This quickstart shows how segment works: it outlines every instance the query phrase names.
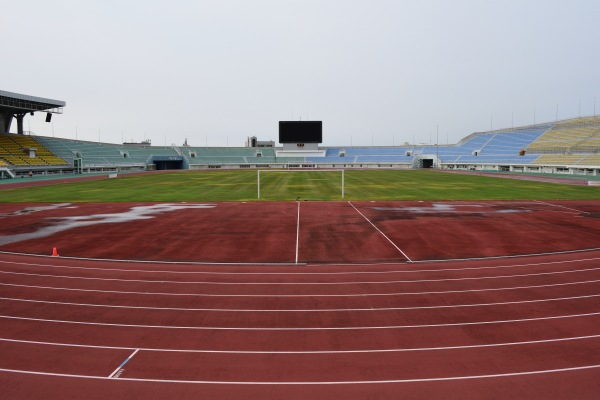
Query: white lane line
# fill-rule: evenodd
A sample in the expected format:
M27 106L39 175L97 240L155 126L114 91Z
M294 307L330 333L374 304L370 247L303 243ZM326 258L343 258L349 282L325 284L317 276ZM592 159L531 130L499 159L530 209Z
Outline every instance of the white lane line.
M586 335L588 336L569 337L539 340L516 342L494 343L475 345L451 346L447 346L416 348L378 349L350 350L318 350L296 351L269 351L263 350L259 351L227 350L185 349L145 348L140 348L136 350L151 352L192 353L225 354L329 354L346 354L379 353L411 352L422 351L459 350L469 349L527 345L574 341L600 338L600 335ZM14 343L66 347L98 349L117 350L130 350L130 347L91 345L22 340L5 338L0 338L0 341ZM113 374L119 370L117 369Z
M376 330L426 328L453 327L514 323L540 321L595 316L600 315L600 312L563 315L543 317L503 320L434 324L404 325L378 326L317 327L219 327L197 326L167 326L161 325L127 324L78 321L66 320L58 320L1 315L0 318L28 321L83 325L121 327L144 328L169 329L194 330L237 331L341 331Z
M123 361L108 377L109 378L114 378L124 366L126 364L137 354L140 349L137 349Z
M422 295L439 294L454 294L478 292L514 290L544 288L551 288L559 286L565 286L595 283L600 282L600 280L590 280L586 281L581 281L541 285L521 286L479 289L449 290L445 291L396 292L386 293L359 293L337 294L275 294L271 295L267 294L218 294L196 293L183 293L149 292L121 291L108 290L90 289L56 287L0 283L0 286L6 286L53 290L73 291L99 293L127 294L144 295L169 296L217 297L238 297L261 298L299 298L308 297L312 298L329 297L355 297L388 296Z
M589 252L596 251L600 250L600 248L590 248L584 249L567 250L551 252L531 253L523 254L503 255L495 256L460 258L438 259L433 259L413 260L414 263L443 263L461 261L482 261L486 260L509 259L515 259L532 257L545 256L549 256L580 253L583 252Z
M201 266L253 266L279 266L294 265L294 263L288 262L222 262L200 261L176 261L154 260L119 259L82 257L68 256L61 256L60 258L64 260L83 261L91 261L115 263L136 264L167 265L178 265ZM51 256L43 254L25 253L18 252L0 251L0 254L4 254L25 257L29 257L50 258Z
M566 301L585 299L600 297L600 294L593 294L580 296L542 299L486 303L462 304L449 305L417 306L408 307L354 308L318 309L230 309L208 308L188 308L166 307L133 306L102 304L65 302L14 298L0 297L0 301L8 301L71 306L86 307L129 309L160 310L162 311L219 312L254 313L297 313L352 312L364 312L411 310L438 309L452 308L483 307L510 305Z
M119 378L123 381L148 382L165 383L198 384L231 385L319 385L341 385L374 384L403 383L428 382L439 381L452 381L472 379L480 379L506 377L524 376L565 372L576 371L600 368L600 365L587 365L567 368L542 370L508 373L479 375L461 376L434 378L421 378L389 380L338 381L294 381L290 382L274 381L206 381L178 380L145 379L141 378ZM81 375L52 373L36 371L30 371L0 368L0 372L17 373L33 375L76 378L105 380L110 378L99 376Z
M100 281L123 282L150 283L186 285L193 284L228 286L294 286L345 285L355 285L360 284L377 285L381 285L403 283L446 282L478 280L512 278L545 276L549 275L566 274L583 272L598 271L600 267L595 268L590 268L562 271L544 272L525 274L503 275L475 277L432 279L399 280L379 281L353 281L331 282L230 282L208 281L182 281L160 280L149 280L106 278L43 274L39 274L7 271L0 271L0 274L41 277L46 277L58 279L89 280Z
M154 266L161 265L206 266L252 267L261 266L273 267L286 266L297 266L291 262L264 263L256 262L240 262L236 263L226 262L205 262L183 261L139 260L105 259L60 256L62 261L82 261L87 262L92 261L96 262L116 264L120 263L125 264L150 264ZM572 254L596 252L600 251L600 247L589 248L548 252L520 254L479 257L456 258L442 259L430 259L412 260L412 263L426 264L431 263L448 263L460 261L464 261L468 262L475 261L514 259ZM297 265L307 265L312 267L319 266L342 266L350 268L365 266L386 266L390 265L395 266L406 263L399 261L380 261L382 262L330 263L300 263ZM50 258L50 256L30 253L20 253L0 251L0 255L4 254L25 257ZM211 272L199 271L196 273L217 274L238 274L239 273ZM241 274L272 274L268 272L261 273L245 272L238 272ZM0 261L1 262L12 264L20 264L17 262ZM46 264L36 264L32 263L28 265L51 266ZM121 270L124 271L134 271L147 272L147 270ZM173 273L187 273L176 271L163 271ZM276 272L271 272L275 275L288 273ZM106 268L106 270L119 270L115 269ZM21 263L26 266L29 263ZM297 274L290 271L289 274ZM102 270L105 268L96 268Z
M361 212L349 201L348 200L348 204L357 212L375 229L386 239L410 262L412 262L412 260L386 235L376 226Z
M84 261L90 261L106 263L111 263L165 265L204 266L230 266L239 267L272 266L276 267L281 266L296 266L291 262L213 262L191 261L138 260L90 258L78 257L61 256L61 260ZM506 255L479 257L439 259L430 259L412 260L411 263L443 263L461 261L475 261L505 259L526 258L531 257L581 253L599 251L600 247L594 248L578 249L548 252ZM392 262L386 261L369 263L369 262L346 263L341 264L347 267L368 266L395 265L402 262L398 261ZM50 258L49 255L0 251L0 255L5 254L26 257ZM299 263L299 265L321 266L324 265L339 265L339 263L321 263L315 264Z
M537 203L546 205L554 207L562 208L568 210L573 211L579 214L587 212L580 210L557 204L550 203L537 200L533 200Z
M298 264L299 254L299 242L300 222L300 203L298 200L297 205L297 222L296 239L296 243L295 260L295 264Z
M71 269L89 271L131 272L164 274L183 275L219 275L246 276L255 275L274 276L281 275L285 276L290 275L297 275L301 276L310 275L320 276L339 275L361 275L366 274L370 275L385 274L407 273L412 274L426 272L439 272L480 270L509 268L559 265L592 261L599 261L600 257L595 257L591 258L586 258L570 260L554 261L531 263L473 267L451 268L428 269L414 270L416 269L402 270L372 271L321 272L244 272L246 271L232 272L202 271L174 271L164 270L101 268L93 267L86 267L59 265L41 264L1 261L0 259L0 264L6 264L18 266L35 266L60 269ZM383 264L359 264L362 265L372 265L379 266ZM412 263L422 263L417 260ZM328 264L328 268L332 266Z

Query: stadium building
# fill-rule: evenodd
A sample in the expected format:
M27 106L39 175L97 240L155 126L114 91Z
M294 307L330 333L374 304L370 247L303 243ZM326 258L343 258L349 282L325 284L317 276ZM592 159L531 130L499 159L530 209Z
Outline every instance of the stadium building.
M313 168L374 168L401 169L434 168L461 170L588 175L600 175L600 116L584 117L514 128L472 133L454 145L415 145L368 147L322 147L322 126L319 121L306 121L302 123L287 121L280 123L280 147L251 138L244 147L223 147L167 146L152 146L149 142L115 144L41 136L23 130L23 118L36 112L46 112L46 121L50 122L52 115L62 113L65 102L4 91L0 91L0 178L4 179L30 175L73 174L178 169ZM285 131L286 123L297 126L318 128L306 137L293 129ZM10 133L13 120L17 121L17 133Z

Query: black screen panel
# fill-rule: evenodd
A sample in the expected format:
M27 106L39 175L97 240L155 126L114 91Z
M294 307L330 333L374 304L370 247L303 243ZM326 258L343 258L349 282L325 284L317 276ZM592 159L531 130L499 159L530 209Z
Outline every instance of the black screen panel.
M279 121L279 143L322 143L322 121Z

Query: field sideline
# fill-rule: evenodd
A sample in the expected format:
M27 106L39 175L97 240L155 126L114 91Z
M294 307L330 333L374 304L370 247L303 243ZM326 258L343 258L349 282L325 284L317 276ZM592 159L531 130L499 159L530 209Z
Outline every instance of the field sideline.
M148 174L124 175L119 178L65 183L25 188L1 188L0 202L131 202L228 201L257 201L257 171L182 171ZM413 170L345 170L345 200L600 200L600 190L596 187L578 186L460 174L451 174L435 171ZM302 200L341 200L341 171L292 171L284 173L261 173L261 201Z

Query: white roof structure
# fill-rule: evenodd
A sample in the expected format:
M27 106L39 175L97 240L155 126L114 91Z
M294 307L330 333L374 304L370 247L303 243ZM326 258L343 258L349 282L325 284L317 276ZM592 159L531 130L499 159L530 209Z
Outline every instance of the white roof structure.
M43 111L55 113L62 113L62 108L66 106L66 102L58 100L51 99L15 93L7 91L0 90L0 108L6 108L14 110L20 110L23 112Z

